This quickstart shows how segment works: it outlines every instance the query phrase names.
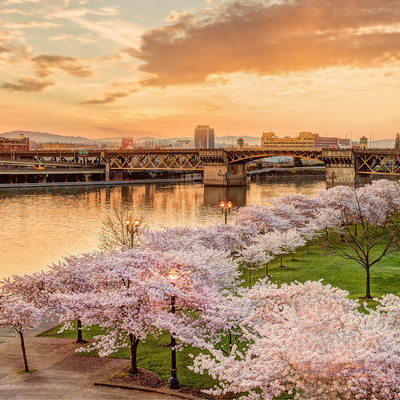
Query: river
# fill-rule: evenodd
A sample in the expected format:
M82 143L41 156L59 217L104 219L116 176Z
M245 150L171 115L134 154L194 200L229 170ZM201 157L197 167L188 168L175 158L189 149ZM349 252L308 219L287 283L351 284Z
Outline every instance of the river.
M58 262L63 256L93 251L99 246L99 232L104 218L116 207L123 205L132 205L132 216L142 218L149 227L156 229L164 226L189 225L208 225L224 222L218 205L221 200L231 200L234 206L228 222L233 222L238 208L247 205L266 205L269 198L274 198L289 193L301 193L313 196L320 190L325 189L325 179L297 179L251 183L247 187L225 188L204 188L202 184L149 184L113 187L80 187L21 189L12 188L0 190L0 279L15 274L25 274L39 271L54 262Z

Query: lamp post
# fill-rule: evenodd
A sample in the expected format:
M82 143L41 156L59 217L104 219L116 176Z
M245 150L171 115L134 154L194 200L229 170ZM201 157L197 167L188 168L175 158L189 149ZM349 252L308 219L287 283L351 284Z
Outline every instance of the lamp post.
M227 220L228 214L229 214L232 207L232 203L231 201L225 202L226 201L221 201L219 205L223 214L224 214L224 220L225 224L227 224Z
M176 343L176 339L171 332L171 343L170 341L171 349L171 376L169 380L170 389L179 389L180 387L179 381L177 377L176 354L176 348L175 350ZM169 272L168 276L173 286L175 286L175 282L178 278L178 273L173 267ZM175 315L175 295L171 295L171 313Z
M127 232L130 238L129 248L131 249L133 248L134 236L137 235L139 226L140 226L141 222L141 220L140 219L136 219L132 220L129 216L125 221Z

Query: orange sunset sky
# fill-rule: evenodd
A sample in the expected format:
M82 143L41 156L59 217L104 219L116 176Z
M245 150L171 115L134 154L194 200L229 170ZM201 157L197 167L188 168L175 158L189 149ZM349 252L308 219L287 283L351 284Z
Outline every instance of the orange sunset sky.
M263 131L274 131L279 135L294 135L303 130L358 139L362 135L373 133L374 139L392 138L400 128L400 0L114 0L0 0L0 132L18 129L44 131L67 135L79 135L95 138L118 136L192 136L195 124L205 123L215 127L217 137L228 134L260 136Z

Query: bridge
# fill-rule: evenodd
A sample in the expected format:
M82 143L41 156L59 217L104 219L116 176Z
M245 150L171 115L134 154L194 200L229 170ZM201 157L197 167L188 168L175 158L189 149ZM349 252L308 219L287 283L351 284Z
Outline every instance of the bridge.
M383 149L350 149L346 150L314 149L307 150L285 149L268 150L260 148L246 148L244 149L156 149L146 150L142 149L126 150L89 150L85 152L67 151L31 151L13 152L11 159L9 152L0 153L0 168L27 168L39 165L46 170L51 168L52 172L67 168L77 171L84 170L85 174L96 171L104 173L104 180L119 179L123 171L204 171L204 184L212 186L228 186L247 185L247 162L269 157L288 156L319 161L323 162L326 167L327 186L345 185L358 186L368 183L373 175L392 176L400 176L400 154L399 150Z

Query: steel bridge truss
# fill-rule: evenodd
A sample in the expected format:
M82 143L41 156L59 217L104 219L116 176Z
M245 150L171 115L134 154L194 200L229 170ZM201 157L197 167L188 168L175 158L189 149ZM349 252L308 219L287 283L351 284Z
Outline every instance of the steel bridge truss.
M363 154L358 156L357 169L357 173L363 174L384 175L400 175L400 153L382 154L378 154Z
M203 170L204 166L199 157L199 154L194 152L192 153L160 153L162 152L154 153L147 152L140 154L134 154L120 153L111 154L111 157L105 162L109 162L111 169L126 170L175 170L198 171Z
M322 152L317 150L309 150L311 151L303 150L256 150L247 149L243 150L229 150L229 163L242 163L263 158L274 157L280 157L284 156L291 157L297 157L303 159L307 159L317 161L321 161Z

